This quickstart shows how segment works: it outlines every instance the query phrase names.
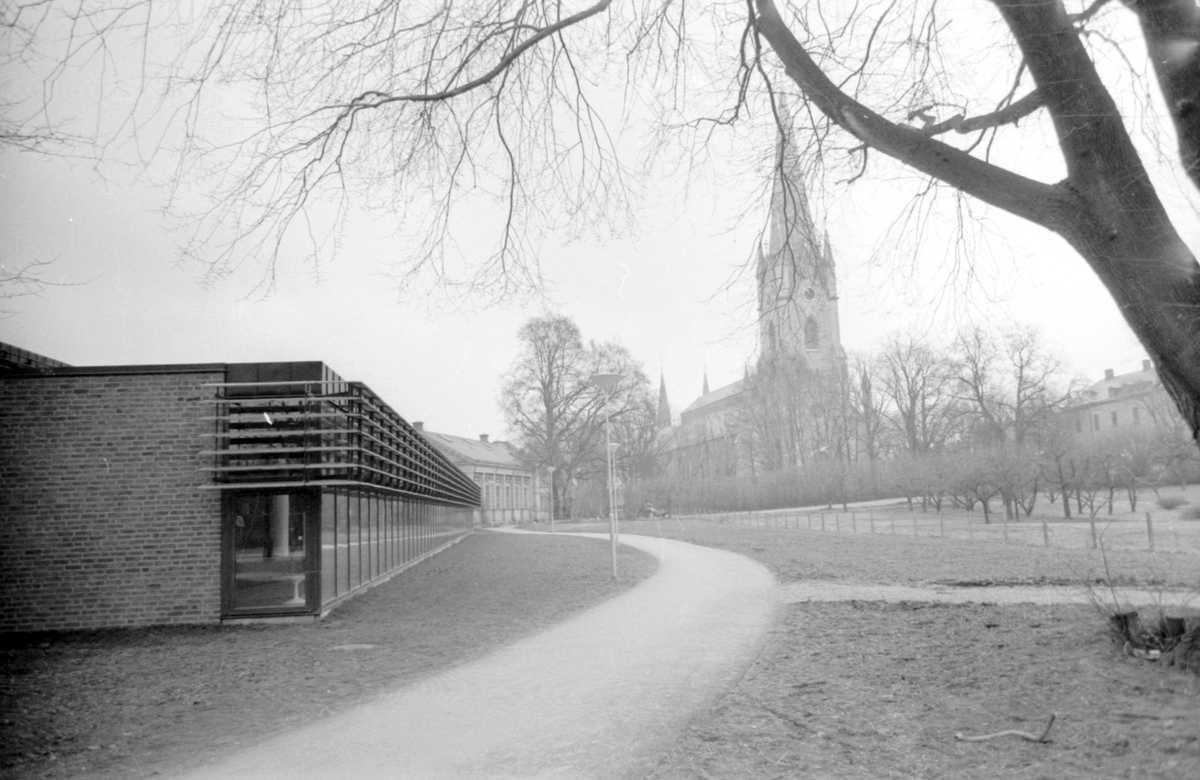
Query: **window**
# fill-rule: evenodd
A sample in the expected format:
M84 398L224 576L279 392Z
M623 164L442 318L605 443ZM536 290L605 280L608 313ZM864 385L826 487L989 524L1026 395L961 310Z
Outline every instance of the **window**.
M1111 417L1112 427L1118 427L1118 411L1111 411Z
M1140 410L1137 406L1132 409L1132 421L1134 426L1140 425Z
M818 325L814 317L810 316L805 320L804 332L805 348L811 350L818 349L820 345L820 337Z
M1076 433L1082 433L1082 418L1077 416L1075 419L1075 427Z
M1094 413L1093 416L1093 430L1099 431L1100 427L1100 417L1098 413Z

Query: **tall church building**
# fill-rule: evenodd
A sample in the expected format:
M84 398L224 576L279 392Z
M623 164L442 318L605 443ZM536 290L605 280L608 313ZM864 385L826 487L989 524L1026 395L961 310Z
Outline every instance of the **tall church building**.
M804 188L800 162L790 130L780 136L775 161L769 219L765 232L756 249L757 309L759 325L757 358L752 376L748 367L744 378L709 391L706 376L702 395L682 412L679 425L662 431L669 472L682 476L727 476L754 472L760 457L752 443L754 435L752 383L782 372L812 377L812 391L844 386L847 359L840 338L836 269L828 236L817 231Z
M759 370L765 369L769 363L785 358L801 361L807 369L826 377L836 376L846 368L846 355L841 345L836 270L828 234L819 235L811 214L803 184L802 170L790 132L780 138L777 151L767 236L757 249L757 273L759 332Z

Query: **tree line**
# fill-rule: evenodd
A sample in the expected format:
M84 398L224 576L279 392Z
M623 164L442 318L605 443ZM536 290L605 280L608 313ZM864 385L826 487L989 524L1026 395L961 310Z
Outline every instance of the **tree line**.
M650 502L659 509L752 510L897 497L926 510L981 509L985 517L1029 515L1039 503L1069 516L1109 512L1121 496L1136 510L1138 489L1199 478L1200 463L1187 426L1161 388L1137 394L1140 422L1095 438L1086 434L1071 405L1085 399L1086 383L1071 375L1035 329L1018 327L995 333L976 327L963 330L949 344L939 345L904 334L891 335L875 354L853 356L838 376L823 376L807 368L802 359L777 359L746 371L738 409L697 438L705 447L682 448L686 429L665 430L656 417L656 400L642 364L620 343L585 341L578 326L562 314L531 318L519 331L520 350L502 384L499 402L512 436L527 464L551 475L556 517L605 515L605 420L611 425L616 479L627 514ZM622 376L613 391L605 393L590 380L595 374L612 372Z

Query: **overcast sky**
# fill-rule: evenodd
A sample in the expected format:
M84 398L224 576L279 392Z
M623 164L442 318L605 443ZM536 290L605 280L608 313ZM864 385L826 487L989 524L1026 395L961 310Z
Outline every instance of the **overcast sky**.
M500 378L515 359L517 328L530 316L553 310L575 319L587 339L620 341L642 362L656 386L661 371L676 414L698 396L706 369L711 388L739 379L755 352L753 274L739 274L765 218L765 205L740 222L733 217L767 182L748 173L734 187L700 183L684 199L681 181L655 181L642 213L642 229L629 239L546 245L540 257L547 280L546 301L484 307L477 302L443 297L430 305L400 300L381 269L406 249L365 221L355 222L338 259L321 267L319 276L298 258L285 258L273 292L265 298L255 291L261 269L249 268L209 288L200 284L201 268L176 261L177 236L168 233L159 215L162 193L122 175L102 177L87 163L9 151L0 153L0 262L17 266L34 259L53 261L48 277L65 283L36 296L1 300L0 340L77 365L308 360L322 360L347 379L365 381L409 421L423 420L431 430L460 435L505 435L497 400ZM843 346L851 353L873 351L888 334L907 330L934 341L947 341L959 326L1034 324L1074 372L1094 381L1108 367L1120 372L1137 370L1144 353L1092 272L1060 239L996 212L988 212L987 243L970 269L955 268L935 235L915 263L890 251L887 229L898 212L903 186L892 181L881 187L866 185L814 199L816 221L828 228L838 269ZM1182 211L1181 233L1195 247L1194 212ZM761 138L767 154L776 139ZM474 236L455 236L469 246Z

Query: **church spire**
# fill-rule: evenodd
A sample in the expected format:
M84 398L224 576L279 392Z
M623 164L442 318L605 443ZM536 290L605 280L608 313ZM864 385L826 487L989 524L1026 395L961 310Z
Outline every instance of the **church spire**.
M707 374L707 370L705 366L704 370L702 395L706 395L709 394L709 384Z
M660 372L660 388L655 421L655 427L660 430L671 427L672 423L672 417L665 383L665 379Z

